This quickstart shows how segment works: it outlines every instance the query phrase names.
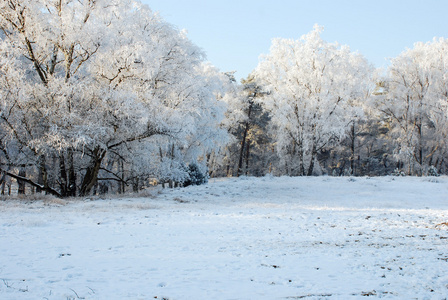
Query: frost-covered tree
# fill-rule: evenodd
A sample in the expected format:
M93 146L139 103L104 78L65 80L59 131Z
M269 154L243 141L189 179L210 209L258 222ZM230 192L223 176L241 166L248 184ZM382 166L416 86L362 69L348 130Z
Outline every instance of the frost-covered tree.
M226 109L223 120L219 126L227 133L227 142L222 144L207 157L210 165L210 174L212 177L219 176L232 176L236 168L237 160L236 156L238 151L236 144L238 143L236 136L236 133L241 123L245 121L247 117L244 112L246 105L245 99L242 93L242 86L238 84L234 76L234 72L218 73L217 74L215 69L215 79L223 83L223 88L225 89L218 90L217 97L221 103L225 103Z
M208 151L216 140L222 137L220 125L223 108L217 101L207 75L203 70L204 54L180 32L138 1L125 0L6 0L0 3L0 55L1 63L0 95L2 102L0 117L2 156L2 171L12 177L59 196L88 195L100 180L114 180L123 184L140 177L158 176L156 163L146 157L154 157L174 144L186 147L196 140L208 141L198 146L201 150L189 151L189 161ZM28 176L17 175L19 168L26 168Z
M448 39L435 39L431 42L425 43L416 43L412 49L408 49L391 61L386 80L386 93L381 97L377 98L378 107L390 124L391 129L390 136L395 142L395 154L400 166L406 167L407 174L424 175L430 166L442 167L446 165L448 117L447 113L448 93L448 57L447 53L448 45Z
M269 55L264 55L255 72L258 81L264 85L271 94L264 98L264 105L270 111L272 119L272 134L275 141L277 150L289 175L312 175L315 167L316 157L323 149L340 140L346 133L350 126L350 122L362 112L355 103L366 96L366 91L369 87L372 68L361 55L351 52L349 47L323 41L320 35L323 28L316 25L311 32L303 36L299 40L285 39L273 39Z
M269 168L271 155L271 149L268 145L270 141L267 131L267 125L269 121L269 116L260 103L259 99L264 93L261 86L257 84L253 76L249 75L247 79L243 79L239 85L233 77L233 72L224 74L231 80L227 82L228 91L222 99L227 105L226 117L222 125L231 135L230 143L225 144L219 153L214 153L210 156L210 160L214 162L211 172L211 176L238 176L243 175L262 176L269 172Z
M242 80L242 88L240 92L243 106L241 108L244 115L233 133L236 138L237 158L235 160L237 163L235 176L246 175L262 176L269 172L269 166L271 162L270 140L267 129L269 122L269 116L261 104L261 99L265 94L262 86L257 83L253 75L249 75L247 78Z

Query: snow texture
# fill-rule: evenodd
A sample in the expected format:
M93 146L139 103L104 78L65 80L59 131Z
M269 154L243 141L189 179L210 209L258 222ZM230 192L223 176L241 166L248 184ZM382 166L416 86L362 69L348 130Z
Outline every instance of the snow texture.
M207 185L169 190L154 190L152 197L119 199L50 200L29 202L8 200L0 202L0 299L363 299L367 298L403 299L446 299L448 292L448 228L447 177L429 178L392 177L372 178L298 177L264 178L214 179Z

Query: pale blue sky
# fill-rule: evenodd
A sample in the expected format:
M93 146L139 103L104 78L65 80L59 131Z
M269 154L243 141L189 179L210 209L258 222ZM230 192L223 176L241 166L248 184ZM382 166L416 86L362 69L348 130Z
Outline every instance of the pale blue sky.
M416 41L428 42L435 37L448 37L448 0L332 0L279 0L275 1L265 0L225 0L221 1L209 0L141 0L154 11L158 11L164 19L181 29L186 29L191 40L205 51L209 60L222 71L237 71L236 75L238 79L246 77L257 65L260 54L268 53L272 38L279 37L296 39L310 31L316 23L325 27L323 37L326 41L349 45L353 51L358 51L377 67L387 67L387 58L395 57L407 48L411 48Z

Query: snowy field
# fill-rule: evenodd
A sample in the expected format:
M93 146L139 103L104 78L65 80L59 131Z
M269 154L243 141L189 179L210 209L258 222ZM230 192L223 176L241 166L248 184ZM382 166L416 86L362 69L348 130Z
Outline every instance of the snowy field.
M0 201L0 299L260 299L446 299L448 295L448 225L448 178L350 178L316 177L306 178L263 178L217 179L204 186L170 190L155 190L147 198L60 200L33 201Z

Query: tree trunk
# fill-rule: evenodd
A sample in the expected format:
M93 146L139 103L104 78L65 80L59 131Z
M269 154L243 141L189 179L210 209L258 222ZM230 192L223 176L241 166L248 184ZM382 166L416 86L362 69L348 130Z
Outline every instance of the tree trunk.
M312 176L314 168L314 155L312 155L310 162L310 164L307 172L307 176Z
M355 130L355 121L353 121L351 131L352 136L351 137L351 171L351 175L354 175L355 173L355 143L356 139Z
M125 185L124 181L125 177L124 170L124 162L125 161L121 160L118 162L119 166L122 180L119 183L119 194L121 194L125 193Z
M92 158L90 164L87 169L82 182L80 189L79 195L84 196L88 195L93 187L97 181L100 168L103 160L107 151L97 147L93 152Z
M59 158L60 172L60 189L62 197L72 197L76 196L76 175L74 167L74 163L73 150L68 148L67 153L67 159L62 153Z
M1 189L1 195L5 195L6 178L6 175L5 178L2 182Z
M303 145L302 141L300 141L299 152L298 154L299 158L299 174L303 176L305 176L306 175L305 170L305 161Z
M311 157L309 167L306 175L308 176L312 176L314 168L314 163L316 155L317 155L316 151L316 147L314 144L311 153Z
M6 172L2 172L1 187L1 195L5 195L5 189L6 185L8 185L8 195L10 195L10 185L9 181L7 184L7 175ZM10 171L11 167L9 165L7 170Z
M236 176L239 177L242 171L242 167L243 161L244 152L246 141L247 132L249 127L249 123L246 123L245 129L243 133L243 137L241 143L241 147L239 157L237 172Z
M293 141L292 144L292 149L290 154L291 160L289 170L287 167L288 176L294 176L298 174L296 173L301 171L299 166L299 170L297 171L297 167L295 163L294 162L297 150L296 151L297 144L296 146L296 141ZM299 165L300 165L300 161L299 160Z
M67 156L68 164L68 182L67 195L70 197L75 197L76 195L77 187L76 182L77 178L75 170L74 161L74 157L73 150L69 148L68 153L68 158Z
M18 186L18 194L20 195L24 195L26 193L25 182L24 180L19 179L17 180ZM25 166L23 166L20 168L19 175L21 177L26 177L26 170Z
M37 186L36 191L38 193L42 193L48 185L47 178L46 164L46 160L44 155L40 155L39 159L38 176L38 185L45 187L43 189Z
M423 176L423 132L422 123L420 119L420 123L418 125L418 137L419 141L418 150L418 162L420 166L420 168L418 176Z
M5 195L5 190L6 178L6 174L2 173L2 176L0 180L1 186L1 195Z
M239 157L237 173L237 177L239 177L242 172L242 169L244 152L246 145L246 141L249 129L250 129L250 119L252 110L252 106L253 106L252 102L249 102L249 105L247 118L248 118L246 123L245 126L242 139L240 153Z
M246 146L245 163L245 172L246 170L245 175L247 176L249 172L249 163L250 147L250 140L248 140L246 144L247 144Z
M67 197L67 182L68 184L67 175L65 164L65 158L63 154L62 153L59 157L59 161L60 181L60 192L62 197Z

